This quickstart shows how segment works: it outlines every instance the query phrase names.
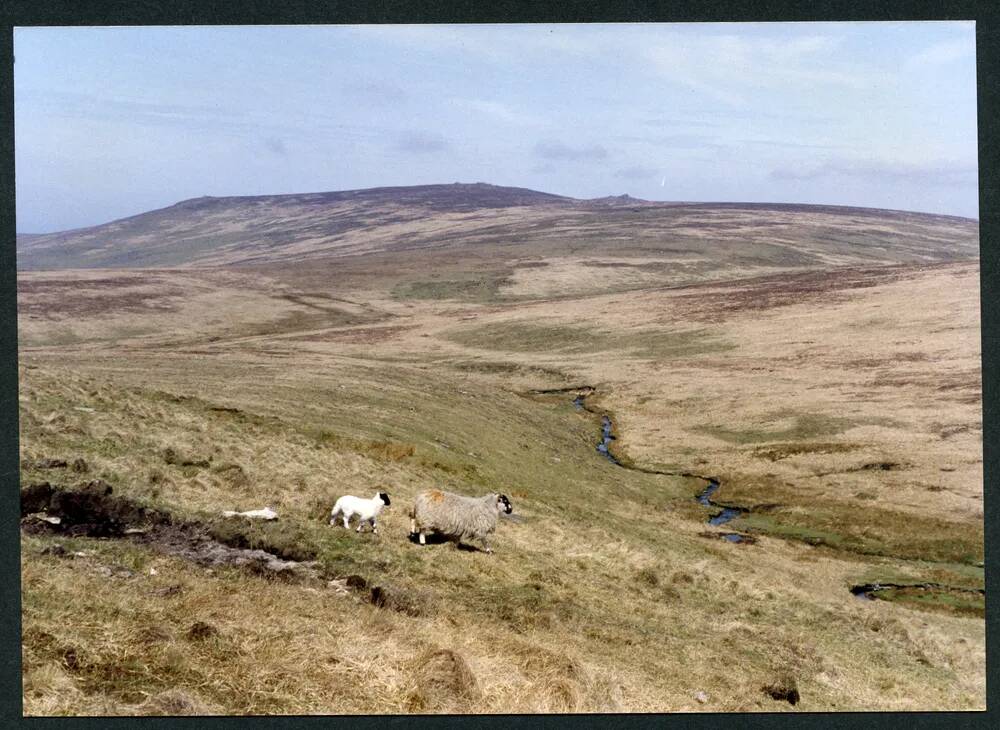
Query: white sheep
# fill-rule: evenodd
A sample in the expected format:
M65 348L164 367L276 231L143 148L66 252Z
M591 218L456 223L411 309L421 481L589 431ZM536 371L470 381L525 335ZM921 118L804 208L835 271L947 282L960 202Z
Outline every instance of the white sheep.
M494 532L499 513L512 513L510 501L505 495L493 493L480 497L467 497L434 489L417 494L411 514L411 534L418 534L420 544L426 544L426 532L432 530L456 541L456 545L463 540L475 538L481 540L487 554L492 552L488 539L490 534Z
M382 509L390 505L390 500L388 494L384 492L378 492L375 496L369 499L365 499L350 495L346 495L339 498L332 509L329 524L334 525L338 516L342 514L344 527L349 529L349 521L356 514L359 518L357 532L361 533L364 522L370 522L373 533L377 533L376 518Z

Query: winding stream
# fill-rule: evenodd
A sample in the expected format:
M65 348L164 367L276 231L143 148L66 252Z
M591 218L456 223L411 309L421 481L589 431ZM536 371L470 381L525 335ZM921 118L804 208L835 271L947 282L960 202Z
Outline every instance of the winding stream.
M707 486L694 497L701 506L719 510L706 521L713 526L721 526L744 514L748 514L749 510L743 507L722 504L714 501L712 497L722 485L717 478L684 472L673 472L640 467L624 463L610 451L611 443L616 440L613 421L607 413L591 409L585 400L597 391L591 386L572 387L531 391L538 395L559 395L574 394L573 403L574 408L599 416L601 420L601 438L595 449L611 463L620 468L651 474L697 478L707 482ZM976 593L985 596L985 589L962 588L935 583L905 584L883 583L850 586L851 593L860 600L876 600L880 591L915 589L926 591L949 591L963 593ZM756 539L751 535L735 532L703 533L708 536L716 535L731 543L753 543Z
M618 467L646 473L676 476L694 477L708 482L707 487L696 496L696 500L705 507L720 509L717 513L708 519L708 525L721 526L748 512L745 508L719 504L711 500L711 496L721 487L719 479L686 473L676 473L630 466L622 463L610 450L611 442L615 440L613 422L607 413L600 413L588 407L585 400L596 391L590 386L581 388L559 389L544 391L535 391L541 394L556 394L562 392L572 392L577 394L572 401L575 408L599 415L601 419L601 439L595 449L609 461ZM734 543L749 541L749 536L734 532L727 532L720 535L726 541Z
M713 502L710 498L713 493L718 490L721 485L719 480L708 477L709 485L696 498L699 504L709 508L714 507L722 508L719 512L708 520L708 524L715 526L720 526L729 522L739 516L749 511L744 508L720 505ZM743 542L747 537L739 533L723 533L722 538L730 542Z

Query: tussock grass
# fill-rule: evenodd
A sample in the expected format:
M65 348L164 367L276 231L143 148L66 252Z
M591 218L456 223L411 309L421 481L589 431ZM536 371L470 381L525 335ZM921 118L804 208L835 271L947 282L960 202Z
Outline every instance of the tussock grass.
M480 699L481 691L476 678L464 657L459 653L449 649L436 649L418 657L411 672L415 688L406 696L407 712L419 713L424 712L455 712L461 707L467 707Z

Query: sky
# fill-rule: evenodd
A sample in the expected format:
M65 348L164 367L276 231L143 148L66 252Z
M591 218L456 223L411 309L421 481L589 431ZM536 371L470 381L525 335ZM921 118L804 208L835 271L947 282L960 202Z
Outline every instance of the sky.
M139 27L15 28L15 153L18 233L43 233L98 224L200 196L260 195L453 182L489 182L583 198L625 194L650 200L814 203L889 208L978 217L975 34L974 22L825 23Z

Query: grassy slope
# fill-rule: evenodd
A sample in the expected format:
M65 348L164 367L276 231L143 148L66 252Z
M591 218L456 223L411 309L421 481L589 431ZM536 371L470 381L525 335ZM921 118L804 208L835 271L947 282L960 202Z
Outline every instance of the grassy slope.
M806 710L975 708L984 706L984 622L943 598L931 613L912 607L921 597L861 603L847 589L873 580L981 586L981 512L977 531L978 407L967 400L979 382L939 389L942 373L966 372L975 358L970 265L846 273L829 287L805 276L685 289L657 289L656 282L700 275L616 253L594 267L567 256L522 269L497 246L444 270L433 253L400 254L392 271L375 257L328 265L235 272L167 272L114 288L140 297L102 305L102 287L59 287L89 274L30 274L22 277L21 456L85 458L86 473L25 468L22 479L72 483L103 477L121 493L190 518L212 519L220 510L274 506L282 520L247 532L258 545L311 550L334 574L358 573L410 596L424 609L416 616L372 607L329 587L272 581L233 569L206 570L122 540L58 540L85 557L40 555L55 539L25 536L22 544L26 712L49 713L791 710L761 693L761 685L794 676ZM781 501L782 509L757 511L742 525L764 530L757 544L736 546L705 536L707 512L692 499L701 482L615 469L595 453L596 419L572 410L567 398L526 398L519 391L584 383L598 386L593 404L613 412L622 455L643 464L713 471L725 479L719 496L753 505ZM501 524L492 555L407 543L405 509L416 491L434 485L468 493L504 490L526 522ZM378 538L328 528L323 514L339 493L369 494L384 486L394 497ZM427 299L407 286L508 267L513 280L473 292L437 290ZM436 649L454 650L472 674L444 670ZM905 472L849 469L878 459L906 462ZM961 488L931 491L940 460ZM854 371L873 358L880 363L873 382L857 383ZM168 464L166 450L209 462L207 467ZM852 522L859 513L882 517L900 509L909 521ZM198 620L219 630L206 640L187 635ZM579 298L575 277L585 269L598 273ZM773 538L772 536L825 537L826 546ZM128 338L100 336L110 327L140 329ZM128 566L132 577L106 576L108 566ZM926 544L937 535L947 538L940 554ZM654 282L630 277L642 265Z
M189 516L270 504L282 514L281 522L261 531L263 543L281 544L288 534L319 549L320 559L336 569L422 592L427 615L413 617L355 604L322 589L277 584L224 569L215 575L121 542L80 539L69 547L96 551L92 557L71 560L37 555L52 539L30 538L23 542L26 711L128 712L160 691L181 689L190 701L228 712L375 712L433 709L440 700L461 711L668 710L691 708L694 691L708 691L712 709L780 709L757 686L787 672L794 675L803 694L802 709L976 707L980 694L976 655L963 648L981 644L981 625L974 620L902 613L886 604L860 605L845 589L862 574L861 564L767 540L742 549L701 538L702 523L685 518L698 485L683 480L623 473L600 459L592 450L594 424L564 404L535 402L471 379L457 392L452 379L393 368L359 377L348 367L324 375L297 372L294 384L255 389L232 368L213 369L184 388L197 398L173 402L176 374L165 376L164 390L120 385L142 377L110 363L81 378L68 363L25 372L24 440L29 455L83 456L90 472L68 481L101 476L125 493ZM502 487L528 522L501 525L494 557L437 546L421 549L406 542L403 509L417 489L434 485L475 493ZM385 516L382 537L358 536L324 526L321 512L339 492L363 493L386 484L399 507ZM414 685L421 654L437 647L457 650L470 665L485 696L476 705ZM165 464L162 454L167 445L188 456L213 459L208 469ZM265 417L256 419L211 411L196 397L207 395ZM416 449L397 461L365 440L404 440ZM185 637L195 621L209 622L221 633L206 643ZM95 572L101 564L139 569L132 579L104 578ZM233 485L229 464L240 464L248 481ZM182 584L180 596L156 596L155 589ZM327 404L322 417L301 407L320 399ZM369 403L368 417L350 405L354 398ZM294 684L273 681L284 672L293 672ZM357 631L371 642L344 639ZM81 632L77 616L91 617ZM241 591L255 600L233 599Z

